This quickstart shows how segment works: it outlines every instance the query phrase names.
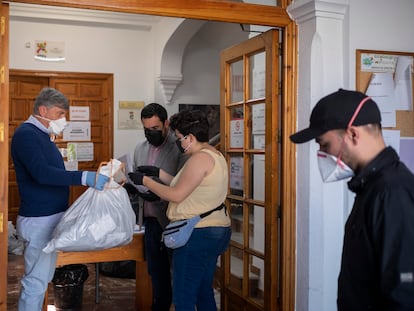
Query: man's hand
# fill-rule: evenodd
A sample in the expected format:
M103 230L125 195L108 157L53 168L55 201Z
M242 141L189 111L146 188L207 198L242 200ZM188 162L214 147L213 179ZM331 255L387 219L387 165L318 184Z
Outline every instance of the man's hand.
M152 176L159 177L159 173L160 169L159 168L155 166L143 165L144 166L139 166L136 168L136 172L140 172L147 176Z
M130 172L132 173L128 173L129 178L133 181L134 184L139 185L143 185L143 177L146 175L140 172Z
M105 185L109 180L109 177L101 174L98 174L98 178L96 178L96 172L90 172L88 171L86 175L86 184L90 187L92 187L98 190L103 190Z

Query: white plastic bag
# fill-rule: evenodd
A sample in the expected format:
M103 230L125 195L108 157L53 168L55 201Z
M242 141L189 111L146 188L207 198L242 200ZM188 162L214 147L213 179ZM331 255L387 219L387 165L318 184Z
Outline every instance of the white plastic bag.
M116 160L112 160L109 164L100 168L99 172L111 177L104 190L100 191L93 188L87 189L72 205L66 212L57 226L54 231L52 239L42 251L49 253L57 250L64 251L90 251L110 248L128 244L132 239L134 231L136 218L130 202L129 197L125 189L111 178L119 171L116 168L120 162Z

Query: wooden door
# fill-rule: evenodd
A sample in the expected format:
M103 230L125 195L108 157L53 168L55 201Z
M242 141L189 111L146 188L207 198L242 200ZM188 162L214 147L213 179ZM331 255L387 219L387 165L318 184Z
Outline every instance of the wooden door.
M112 74L97 74L89 77L85 76L66 77L54 77L50 79L50 86L57 89L67 96L70 102L70 106L89 107L90 120L91 124L91 141L93 144L93 160L78 162L78 169L96 171L101 162L109 161L113 156L113 79ZM87 189L83 186L71 186L71 197L70 202L72 202ZM58 138L56 142L59 148L66 148L68 142Z
M7 189L8 181L8 164L7 160L9 152L8 135L8 116L9 112L8 97L8 48L9 50L8 24L9 18L8 13L9 11L8 4L4 4L0 1L0 160L0 184L2 185L0 189L0 276L0 311L5 311L7 308L7 277L8 239L8 220L7 211L8 193Z
M54 87L66 95L69 100L71 106L85 106L89 107L89 117L91 124L91 140L86 143L93 143L93 161L78 162L78 170L96 170L101 162L111 160L113 153L113 79L112 74L66 73L34 72L28 71L10 70L10 99L9 140L10 140L16 128L29 117L33 110L34 99L43 87L48 86ZM15 225L20 201L13 164L9 157L9 218ZM87 188L82 186L72 186L70 202L72 202ZM56 141L58 148L66 148L68 142L59 137ZM70 122L70 115L66 117Z
M282 310L279 299L280 277L279 271L280 263L280 219L279 209L280 203L280 147L278 137L281 125L280 121L281 99L278 86L281 85L280 39L279 30L272 30L223 51L221 55L221 131L222 135L221 142L222 150L228 161L230 181L227 200L232 221L232 235L229 250L222 259L223 275L221 292L222 310Z
M17 127L26 120L33 111L34 99L43 87L48 86L50 80L46 77L18 76L11 73L9 87L9 147L14 132ZM20 200L14 167L11 157L8 157L9 169L9 201L8 216L15 226L17 218Z

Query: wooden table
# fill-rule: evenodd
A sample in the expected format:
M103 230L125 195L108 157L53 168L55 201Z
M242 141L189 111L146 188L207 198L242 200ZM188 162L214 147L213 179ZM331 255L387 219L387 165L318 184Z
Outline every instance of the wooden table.
M150 310L152 301L151 281L147 271L147 267L144 256L144 233L137 233L139 234L134 234L133 239L128 245L104 250L82 252L58 252L57 262L57 266L72 264L78 264L106 262L116 261L131 260L136 261L136 310L145 311ZM44 307L43 310L46 311L48 298L46 291Z

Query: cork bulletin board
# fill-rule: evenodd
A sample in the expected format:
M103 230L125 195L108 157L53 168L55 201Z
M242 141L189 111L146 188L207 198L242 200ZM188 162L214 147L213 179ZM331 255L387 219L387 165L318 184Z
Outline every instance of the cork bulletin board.
M414 137L414 113L413 108L414 80L413 62L414 56L414 52L397 52L387 51L365 50L356 50L356 90L360 91L369 95L378 103L377 99L366 92L372 89L375 85L374 79L379 77L384 78L388 81L389 89L396 89L398 83L403 89L403 99L397 95L389 102L394 105L395 117L395 126L387 126L383 124L384 129L399 130L401 137ZM404 102L402 105L397 104ZM401 87L397 90L401 91Z

